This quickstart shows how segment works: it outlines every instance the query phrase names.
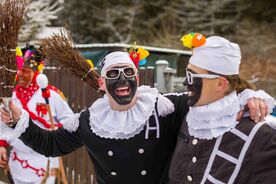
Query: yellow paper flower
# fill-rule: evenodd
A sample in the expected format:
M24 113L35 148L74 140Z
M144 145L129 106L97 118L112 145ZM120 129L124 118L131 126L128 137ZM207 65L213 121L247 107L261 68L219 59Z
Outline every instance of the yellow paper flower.
M201 35L203 34L197 33L189 33L191 34L184 35L181 39L182 42L184 46L190 48L194 48L199 47L205 44L206 40L205 36Z
M194 47L193 46L192 44L193 34L186 34L188 35L184 35L181 39L183 46L190 48Z
M94 64L93 64L92 60L88 59L86 60L88 64L89 64L91 68L94 68Z
M20 48L18 47L16 47L16 56L18 56L22 57L23 54Z
M139 47L137 53L140 53L139 57L140 55L140 60L142 60L149 56L149 52L143 48L140 47L140 49Z

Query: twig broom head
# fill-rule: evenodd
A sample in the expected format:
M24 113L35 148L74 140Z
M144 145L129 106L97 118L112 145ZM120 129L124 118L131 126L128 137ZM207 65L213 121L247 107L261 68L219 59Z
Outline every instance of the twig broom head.
M48 62L52 62L60 68L68 71L78 78L86 82L91 86L97 90L99 88L97 80L98 80L99 76L98 74L84 57L82 57L80 53L76 48L72 38L71 37L69 33L66 29L62 29L58 34L54 34L54 35L48 38L43 40L42 45L42 50L44 55L45 55Z
M28 3L24 0L0 0L0 96L6 97L10 97L14 88L15 78L17 70L16 59L16 55L15 51L17 44L18 40L18 36L21 24L23 23L23 19L26 14L28 7Z

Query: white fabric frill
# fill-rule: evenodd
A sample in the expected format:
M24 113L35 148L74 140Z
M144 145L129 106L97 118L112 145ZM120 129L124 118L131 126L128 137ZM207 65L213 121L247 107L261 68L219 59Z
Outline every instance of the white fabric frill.
M241 107L242 109L246 105L248 100L254 97L257 98L263 99L268 107L268 113L270 113L272 112L276 102L274 98L267 94L265 91L261 90L255 91L250 89L246 89L243 91L238 95Z
M207 105L195 107L190 107L187 117L187 119L189 134L197 138L210 140L224 134L224 133L229 131L236 126L238 122L236 121L237 115L240 110L240 105L238 97L236 92L232 92L232 93L219 100L214 102Z
M79 113L77 113L70 117L69 117L63 121L63 128L72 133L73 132L74 132L78 129L79 125L79 119L81 112Z
M23 109L22 108L22 113L20 117L20 119L16 125L16 127L14 129L9 127L5 124L2 122L0 122L0 140L5 140L11 144L13 144L13 143L17 138L21 136L21 134L25 132L29 125L29 116L28 112Z
M125 111L117 111L112 109L109 103L108 97L105 94L103 98L97 100L89 109L90 115L90 124L92 132L101 137L101 138L120 139L128 139L140 133L143 129L150 116L153 114L155 107L156 101L158 98L157 107L159 116L165 116L173 112L174 112L174 105L170 100L163 96L159 94L157 88L151 88L148 86L142 86L137 88L137 100L135 105L129 109Z

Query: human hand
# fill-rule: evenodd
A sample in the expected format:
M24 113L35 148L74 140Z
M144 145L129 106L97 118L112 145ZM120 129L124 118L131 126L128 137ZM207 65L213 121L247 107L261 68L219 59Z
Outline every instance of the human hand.
M1 108L0 110L1 116L1 121L10 126L13 125L13 124L18 122L22 113L22 110L18 107L16 105L15 106L11 100L9 103L10 112L9 110L8 112L5 108Z
M250 117L253 121L254 120L255 123L257 123L264 120L264 117L267 116L268 112L268 107L263 99L252 97L254 98L250 98L247 102L247 103L246 107L243 110L239 112L237 119L239 121L243 116L244 112L248 111L249 109Z
M0 167L5 168L6 168L8 163L7 150L5 147L0 147Z

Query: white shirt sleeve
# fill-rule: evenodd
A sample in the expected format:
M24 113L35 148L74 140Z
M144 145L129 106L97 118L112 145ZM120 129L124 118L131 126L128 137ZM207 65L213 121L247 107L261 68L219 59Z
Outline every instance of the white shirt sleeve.
M68 118L68 117L72 117L74 114L72 110L69 106L67 102L56 92L52 90L50 90L51 95L50 98L50 104L52 109L50 110L54 111L54 115L56 120L60 123L63 124L64 120Z

